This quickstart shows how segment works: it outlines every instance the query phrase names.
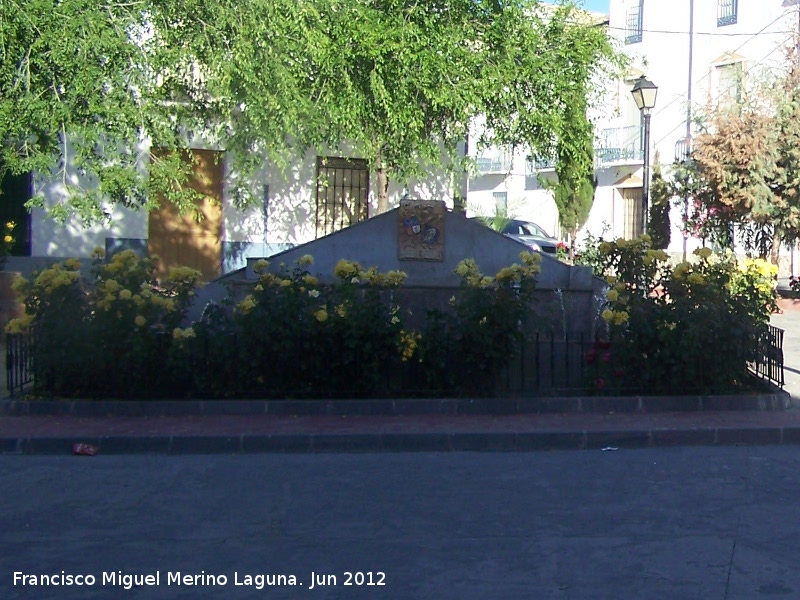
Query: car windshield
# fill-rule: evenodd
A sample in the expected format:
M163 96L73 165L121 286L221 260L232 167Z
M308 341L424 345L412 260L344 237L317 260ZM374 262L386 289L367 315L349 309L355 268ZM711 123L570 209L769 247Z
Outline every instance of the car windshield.
M505 228L504 232L514 235L521 235L549 238L552 237L537 225L533 223L527 222L514 221Z

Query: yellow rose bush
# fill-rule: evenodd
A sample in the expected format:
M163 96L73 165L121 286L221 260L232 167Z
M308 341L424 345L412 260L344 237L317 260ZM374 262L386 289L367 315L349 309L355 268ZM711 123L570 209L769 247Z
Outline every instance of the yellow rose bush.
M259 278L252 291L235 306L229 329L235 332L241 351L238 359L243 396L360 396L383 393L392 375L392 368L409 349L408 338L403 336L401 315L391 293L403 284L405 274L398 271L381 272L375 267L365 267L354 261L342 259L334 266L334 284L321 284L317 275L309 270L314 266L314 256L304 255L291 266L278 264L276 269L265 259L253 266ZM197 339L204 338L202 323L197 329Z
M24 301L26 313L22 320L9 323L7 332L16 333L26 326L35 329L35 379L38 390L56 395L89 397L169 394L172 379L168 369L169 344L173 331L183 319L189 303L200 280L200 273L184 268L174 270L160 283L156 280L154 260L141 258L129 249L116 254L106 263L102 252L96 252L91 267L82 274L80 261L71 258L34 273L30 280L18 279L13 286Z
M613 359L612 371L625 374L615 382L603 377L605 390L619 391L623 389L637 393L664 394L736 392L747 387L746 360L766 326L774 306L774 270L765 261L749 259L739 263L731 254L717 255L707 248L697 249L689 260L671 267L664 252L650 249L647 239L640 239L623 242L606 242L601 249L609 285L601 315Z
M419 355L424 364L420 377L426 387L448 394L491 394L495 387L497 377L520 347L525 323L532 313L531 302L542 257L538 253L522 252L518 262L501 269L492 277L482 273L475 260L470 258L460 261L455 270L461 281L459 293L451 298L446 311L432 311L418 345Z
M413 293L402 290L407 275L400 271L384 271L344 258L337 263L330 278L313 271L314 257L305 254L292 265L271 265L266 259L253 265L258 280L235 302L207 305L198 321L189 323L186 314L200 284L200 273L185 267L174 268L157 279L156 258L143 258L126 249L107 258L99 248L90 267L72 258L14 282L15 290L25 299L26 316L11 322L6 331L16 334L34 331L36 391L56 396L145 398L160 397L370 397L428 394L492 395L498 377L519 348L531 308L541 257L524 251L518 261L488 276L469 258L455 267L462 286L437 310L426 310L426 305L401 306Z

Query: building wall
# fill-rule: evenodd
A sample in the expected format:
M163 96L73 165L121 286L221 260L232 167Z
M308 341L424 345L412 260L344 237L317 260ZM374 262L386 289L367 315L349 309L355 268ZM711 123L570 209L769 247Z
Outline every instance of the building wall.
M222 273L244 266L248 257L268 256L287 248L313 240L315 236L316 151L310 151L285 171L265 160L263 169L255 175L249 185L259 200L255 205L242 210L235 205L232 189L237 175L232 171L230 157L226 157L223 187L223 240ZM53 219L42 208L32 211L32 233L31 256L36 257L89 257L96 247L110 249L132 248L142 252L146 251L148 234L148 215L112 204L107 207L111 215L109 224L88 226L75 217L62 224ZM421 180L412 180L407 183L407 192L416 197L444 200L452 208L452 183L444 168ZM37 173L33 181L34 193L44 193L46 206L51 207L67 198L67 190L60 177ZM377 182L375 173L371 170L369 185L369 215L375 215L377 207ZM406 185L390 181L389 192L390 207L395 206L406 191ZM90 187L92 182L80 178L73 167L69 166L67 172L68 181L72 184ZM349 155L323 150L319 155L330 156ZM196 140L189 145L202 148L202 143ZM146 177L146 165L142 165L142 175Z
M588 233L616 238L626 234L626 190L641 189L643 176L641 115L630 93L637 77L644 75L658 86L657 102L651 117L651 165L655 163L657 153L664 177L668 177L676 152L676 143L685 140L687 122L703 114L725 91L724 65L742 63L745 85L755 83L763 72L781 63L798 30L798 3L779 0L737 0L736 24L718 25L718 0L610 0L608 31L632 60L629 76L623 81L596 82L605 89L590 107L590 117L595 125L596 176L598 181L593 207L579 238ZM551 193L541 187L538 178L554 178L552 167L530 168L523 150L508 158L500 149L490 148L485 150L471 149L471 154L493 169L480 171L469 182L468 206L472 214L492 215L495 209L494 193L506 192L509 216L532 220L559 237L558 215ZM669 250L676 258L685 251L681 225L683 208L677 205L671 213L672 232ZM641 6L641 42L625 43L628 12ZM686 244L687 253L702 245L702 240L689 238ZM690 57L690 6L693 10L692 52Z
M718 25L719 0L676 0L669 2L656 0L610 0L610 31L633 60L633 74L643 74L658 86L657 102L651 118L651 161L658 152L665 176L669 176L670 166L676 156L676 144L686 138L686 123L708 111L726 91L724 72L726 65L741 63L744 71L744 87L757 81L765 71L780 65L798 30L798 6L779 0L737 0L736 24ZM610 103L618 108L618 115L600 121L598 128L637 125L639 117L630 97L633 80L618 84L618 89L610 95ZM642 11L642 42L626 44L626 14L640 4ZM679 207L672 210L672 239L669 250L675 254L683 253L683 237L679 227L683 210ZM690 238L687 243L688 252L701 245L703 241ZM692 52L690 57L690 8L693 8ZM641 179L643 175L640 162L632 175Z

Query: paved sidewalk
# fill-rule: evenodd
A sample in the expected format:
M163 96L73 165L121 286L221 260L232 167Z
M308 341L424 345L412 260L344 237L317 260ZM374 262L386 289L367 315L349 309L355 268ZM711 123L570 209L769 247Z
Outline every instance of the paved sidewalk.
M521 451L555 449L623 448L689 445L743 445L800 444L800 318L800 310L789 310L773 317L773 324L785 330L786 391L792 396L794 407L783 410L732 410L670 411L668 402L661 407L611 405L594 407L594 412L499 414L455 414L456 410L428 410L421 414L365 414L361 416L263 414L208 415L204 416L170 414L169 404L160 416L79 415L59 414L38 415L0 416L0 454L69 454L76 443L91 444L104 454L162 453L179 454L204 453L434 451Z

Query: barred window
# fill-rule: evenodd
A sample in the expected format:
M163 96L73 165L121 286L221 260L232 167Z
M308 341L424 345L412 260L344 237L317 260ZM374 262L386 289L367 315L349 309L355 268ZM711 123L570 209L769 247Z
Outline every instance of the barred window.
M718 18L717 22L718 26L723 26L735 24L737 23L737 16L738 0L718 0Z
M368 215L368 192L369 172L366 160L335 157L317 157L317 168L316 213L315 237L321 237L367 219Z
M626 32L625 43L628 44L638 43L642 41L642 35L643 25L642 16L643 12L642 10L643 0L639 0L638 3L627 11L626 20Z

